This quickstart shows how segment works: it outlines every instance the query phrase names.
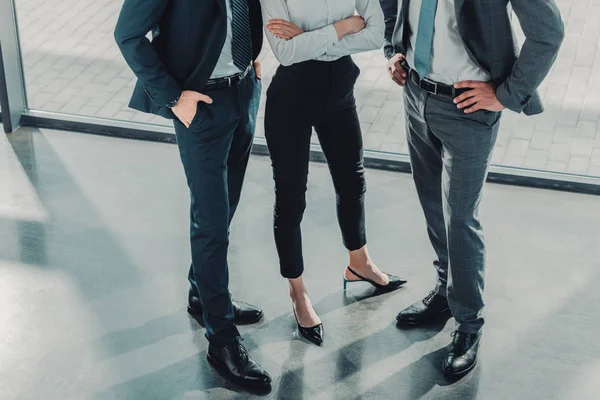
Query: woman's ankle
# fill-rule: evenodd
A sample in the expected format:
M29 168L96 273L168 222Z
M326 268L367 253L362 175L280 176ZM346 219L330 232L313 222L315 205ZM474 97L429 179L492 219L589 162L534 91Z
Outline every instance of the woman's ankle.
M360 270L365 270L370 268L374 265L371 259L366 246L362 248L354 251L349 251L349 264L350 268Z
M289 285L289 295L293 302L300 301L307 296L307 291L303 281L301 277L294 279L288 279Z
M295 305L302 306L308 303L310 303L310 300L306 291L299 293L294 293L290 290L290 298Z

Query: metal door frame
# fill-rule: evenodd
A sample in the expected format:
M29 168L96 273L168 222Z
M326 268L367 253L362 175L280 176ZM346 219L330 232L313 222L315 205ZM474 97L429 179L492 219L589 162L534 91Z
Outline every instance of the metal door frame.
M20 126L23 113L27 110L27 102L25 90L24 79L17 22L15 10L14 0L0 0L0 105L2 112L2 121L5 133L12 133Z

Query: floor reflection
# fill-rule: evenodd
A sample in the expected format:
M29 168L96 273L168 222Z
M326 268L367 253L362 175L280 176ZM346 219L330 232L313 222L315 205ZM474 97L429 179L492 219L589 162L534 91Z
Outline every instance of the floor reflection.
M2 306L7 311L0 339L4 345L0 376L10 373L11 381L2 381L2 398L95 399L295 399L305 400L388 399L544 399L581 398L600 389L592 376L598 366L599 342L595 339L600 311L599 273L600 245L597 198L490 185L485 218L490 242L487 300L490 305L479 366L461 380L448 380L440 370L454 322L445 318L423 327L396 327L395 314L428 291L433 272L428 258L431 252L424 229L422 217L409 175L369 171L370 187L377 206L369 211L374 250L410 280L406 286L394 293L382 294L361 283L344 292L340 280L340 257L339 228L333 219L309 224L305 234L311 266L307 279L315 305L325 325L325 345L319 348L294 335L295 322L283 279L278 274L271 229L272 185L268 158L253 158L248 177L250 193L232 231L234 245L230 257L233 292L265 309L266 317L260 324L241 328L247 349L274 376L273 387L269 393L249 393L227 382L206 364L204 329L185 312L189 247L187 243L187 194L175 147L47 131L23 130L10 137L10 145L49 216L44 221L2 216L0 225L0 280L15 283ZM326 167L317 166L311 170L311 192L323 209L308 216L316 218L335 204Z

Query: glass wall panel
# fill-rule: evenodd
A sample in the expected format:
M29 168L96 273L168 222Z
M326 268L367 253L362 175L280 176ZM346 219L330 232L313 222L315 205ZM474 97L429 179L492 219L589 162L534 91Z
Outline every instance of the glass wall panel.
M123 0L15 0L19 25L27 91L30 109L86 116L159 124L168 124L164 119L136 112L126 107L135 81L133 75L122 58L113 38L113 31Z
M537 116L529 117L506 111L503 116L501 132L492 160L494 164L531 169L600 177L600 53L598 44L600 39L600 26L595 15L600 15L600 2L576 0L572 1L559 1L558 2L566 27L566 37L558 58L547 79L543 82L540 91L545 107L545 112ZM521 44L525 38L517 23L515 27Z
M129 110L126 106L134 83L134 77L122 59L113 39L112 32L123 0L16 0L27 89L30 109L162 125L169 125L169 121ZM600 176L600 52L598 48L600 29L596 16L600 14L600 3L581 0L558 0L566 24L567 38L552 72L540 89L547 109L544 114L532 118L505 111L501 132L492 162L497 165L574 174ZM356 94L365 141L365 148L372 151L407 154L402 90L389 80L381 50L354 56L363 73L357 83ZM266 89L278 64L265 43L262 59L263 63L264 85ZM257 136L263 136L264 101L263 97Z

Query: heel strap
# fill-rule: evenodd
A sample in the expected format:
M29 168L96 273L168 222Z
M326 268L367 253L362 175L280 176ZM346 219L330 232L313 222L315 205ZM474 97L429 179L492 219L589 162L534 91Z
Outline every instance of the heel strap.
M364 281L370 282L370 280L362 276L355 271L349 266L347 266L347 268L352 274L361 279Z

